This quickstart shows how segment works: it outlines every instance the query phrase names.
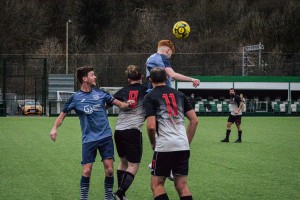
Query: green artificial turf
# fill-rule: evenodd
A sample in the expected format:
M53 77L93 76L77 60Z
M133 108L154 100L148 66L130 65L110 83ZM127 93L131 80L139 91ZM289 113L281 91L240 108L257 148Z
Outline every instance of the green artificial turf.
M264 199L300 199L300 117L246 117L242 118L243 142L239 144L233 142L237 137L237 131L233 125L229 144L219 142L225 135L227 117L200 117L197 132L191 146L190 168L188 182L191 191L195 200L206 199L255 199L259 200ZM57 141L53 143L50 139L49 134L55 119L54 117L6 117L0 119L0 153L1 157L0 174L0 199L13 200L41 199L46 200L79 199L79 184L81 176L81 135L78 117L67 117L58 131ZM128 199L135 200L153 199L150 187L150 172L147 165L151 162L152 153L144 126L144 152L140 169L132 185L127 192ZM93 169L90 190L89 199L104 199L103 189L104 173L102 165L98 157ZM179 199L171 181L166 181L166 187L170 200ZM111 126L114 130L116 118L110 117ZM116 156L115 171L118 163L117 153ZM117 181L115 177L115 191L116 189Z

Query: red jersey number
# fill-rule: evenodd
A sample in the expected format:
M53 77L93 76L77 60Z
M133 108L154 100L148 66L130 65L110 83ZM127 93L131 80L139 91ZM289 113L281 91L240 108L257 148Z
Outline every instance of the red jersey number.
M169 116L178 116L178 109L175 96L173 93L168 94L170 95L166 94L163 94L162 97L165 101L166 103ZM171 105L172 103L172 107Z
M136 108L136 106L138 98L138 90L131 90L129 93L128 101L129 100L134 100L135 102L136 103L132 105L131 108Z

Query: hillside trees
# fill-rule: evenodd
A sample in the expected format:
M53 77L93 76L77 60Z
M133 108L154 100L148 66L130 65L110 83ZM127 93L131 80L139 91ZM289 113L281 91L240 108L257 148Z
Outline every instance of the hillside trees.
M199 1L165 0L158 1L144 0L105 0L101 1L93 0L70 0L66 1L56 0L49 1L35 0L0 0L0 54L57 54L61 57L53 63L53 69L63 69L66 37L66 23L69 19L73 21L69 26L69 43L70 65L75 68L86 62L89 54L142 53L152 53L156 51L157 42L162 39L172 39L176 46L176 53L210 53L199 62L190 65L210 66L215 65L219 68L207 68L207 73L215 74L223 71L226 75L226 66L219 63L235 63L240 62L243 46L263 43L265 48L264 52L293 53L300 51L300 2L296 0L203 0ZM182 40L178 40L173 37L171 29L174 23L180 20L187 21L191 27L191 32L189 38ZM287 53L285 57L274 57L270 54L268 59L273 60L279 65L290 57ZM228 53L216 58L212 53L223 52ZM95 60L88 60L88 64L101 63ZM115 65L123 65L121 61ZM106 63L111 61L100 60ZM292 62L297 62L294 58Z

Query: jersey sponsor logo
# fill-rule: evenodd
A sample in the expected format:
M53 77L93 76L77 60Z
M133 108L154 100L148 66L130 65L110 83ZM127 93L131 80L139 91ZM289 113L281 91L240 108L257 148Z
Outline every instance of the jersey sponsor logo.
M93 106L93 111L100 111L101 109L101 105L99 104L97 104Z
M90 105L86 105L88 106L84 106L84 110L85 114L92 114L93 112L93 107Z
M94 94L96 95L93 95L94 100L99 100L100 98L98 94Z

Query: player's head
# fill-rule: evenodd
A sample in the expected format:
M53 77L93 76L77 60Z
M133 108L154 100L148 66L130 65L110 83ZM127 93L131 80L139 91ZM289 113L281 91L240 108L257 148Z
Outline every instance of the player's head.
M166 71L162 68L158 67L155 67L151 69L150 74L150 80L153 84L166 83L167 77Z
M168 58L170 58L172 54L173 53L175 52L175 48L173 42L169 40L160 40L158 43L158 52L160 52L166 54Z
M232 96L236 95L235 94L235 92L234 88L230 88L229 90L229 94Z
M142 78L142 74L139 67L134 65L129 65L126 70L125 73L128 79L135 81L143 79Z
M80 83L81 84L83 83L84 79L89 82L93 85L95 85L95 81L96 77L94 74L93 69L94 71L93 67L85 67L87 66L78 68L77 67L76 74L77 79ZM91 76L90 78L95 80L89 80L88 77Z

